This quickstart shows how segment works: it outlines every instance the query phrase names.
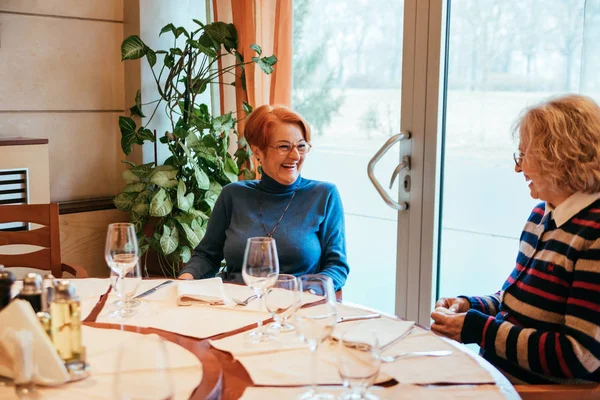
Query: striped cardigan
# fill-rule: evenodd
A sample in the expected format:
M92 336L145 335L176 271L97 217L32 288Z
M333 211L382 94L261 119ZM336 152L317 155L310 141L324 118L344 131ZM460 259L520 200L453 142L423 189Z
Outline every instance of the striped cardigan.
M542 383L559 383L600 382L600 200L596 194L596 200L571 216L557 227L556 222L545 209L545 203L540 204L532 211L520 239L520 246L515 268L504 284L501 291L489 296L467 297L472 307L467 313L460 338L465 343L476 343L480 345L482 355L515 382Z

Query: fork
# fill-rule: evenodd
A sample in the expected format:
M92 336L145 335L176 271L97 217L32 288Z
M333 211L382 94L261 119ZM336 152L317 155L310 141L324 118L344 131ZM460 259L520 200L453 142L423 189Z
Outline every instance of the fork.
M403 352L395 355L387 356L381 356L381 361L386 363L390 363L395 361L400 358L405 357L441 357L451 355L453 352L450 350L441 350L437 351L415 351Z
M248 305L248 303L258 297L257 295L253 295L243 300L241 300L236 298L232 298L232 299L236 304L236 306L244 306L244 307Z

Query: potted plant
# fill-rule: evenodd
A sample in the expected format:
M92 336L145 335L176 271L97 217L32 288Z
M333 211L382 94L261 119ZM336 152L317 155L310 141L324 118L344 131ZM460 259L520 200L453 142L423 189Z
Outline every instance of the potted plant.
M245 89L244 65L255 62L266 74L270 74L276 61L275 56L261 57L261 47L255 44L250 47L257 55L246 61L237 50L237 33L233 24L218 22L207 24L194 20L198 28L192 31L169 24L162 28L160 34L173 34L173 46L167 50L152 50L136 35L126 38L121 45L122 61L145 57L151 68L159 96L156 100L142 104L140 90L136 93L135 103L130 109L130 117L119 116L122 149L126 155L131 154L133 144L141 145L147 141L156 143L156 135L149 127L154 116L162 104L171 124L170 130L158 140L169 148L170 155L161 166L155 162L139 165L126 161L131 167L122 174L127 186L113 200L119 210L131 212L131 222L136 226L141 256L151 248L157 253L160 269L165 276L177 276L181 264L189 260L193 251L204 235L208 219L223 185L236 181L241 174L246 179L253 179L252 166L245 168L250 152L249 147L243 139L238 142L240 147L233 156L227 152L232 134L237 136L237 117L231 114L211 115L209 107L198 100L198 96L225 74L236 76L232 85L240 85ZM146 105L151 105L151 114L145 124L138 127L134 117L144 117ZM224 66L226 54L234 55L234 64ZM244 102L244 113L249 114L253 108Z

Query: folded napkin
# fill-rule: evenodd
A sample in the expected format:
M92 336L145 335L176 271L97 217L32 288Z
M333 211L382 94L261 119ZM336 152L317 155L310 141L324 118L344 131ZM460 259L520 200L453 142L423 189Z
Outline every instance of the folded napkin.
M381 349L387 347L413 327L414 321L407 321L385 317L380 318L360 321L345 322L338 324L332 336L333 340L340 340L343 334L346 340L350 340L359 343L372 344L375 336Z
M210 345L216 349L230 353L235 358L243 356L253 355L293 350L306 349L307 345L295 332L283 333L274 336L273 340L264 342L254 343L250 342L247 338L247 331L218 340L209 340Z
M187 306L191 305L195 302L213 305L223 305L227 304L222 279L219 277L215 278L199 280L182 281L178 282L177 295L177 304L181 306Z
M15 299L0 312L0 375L15 379L21 374L33 375L33 381L39 384L48 385L58 385L69 381L69 375L61 359L55 349L50 339L42 327L31 305L27 301ZM33 353L27 358L28 351Z

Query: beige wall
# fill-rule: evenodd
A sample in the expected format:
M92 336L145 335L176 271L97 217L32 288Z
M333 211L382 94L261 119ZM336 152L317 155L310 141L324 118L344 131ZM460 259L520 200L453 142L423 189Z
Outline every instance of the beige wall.
M118 118L125 108L124 93L124 69L120 59L120 44L123 39L123 0L1 0L0 5L0 115L0 137L15 136L49 139L50 197L53 202L115 195L123 185L120 175L123 169Z

